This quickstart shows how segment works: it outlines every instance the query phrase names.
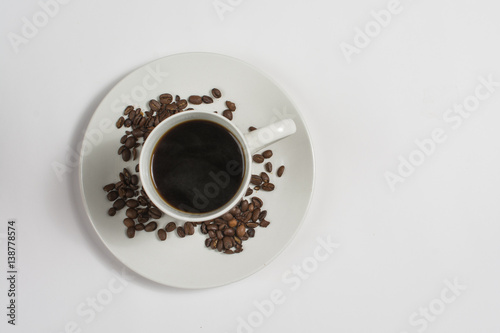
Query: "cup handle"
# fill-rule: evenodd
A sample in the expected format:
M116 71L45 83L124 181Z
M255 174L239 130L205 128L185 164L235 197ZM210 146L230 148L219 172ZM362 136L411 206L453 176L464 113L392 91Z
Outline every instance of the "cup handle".
M245 135L249 148L249 150L252 155L258 151L271 144L295 133L296 131L296 126L295 122L291 119L284 119L279 121L262 128L258 129L246 134Z

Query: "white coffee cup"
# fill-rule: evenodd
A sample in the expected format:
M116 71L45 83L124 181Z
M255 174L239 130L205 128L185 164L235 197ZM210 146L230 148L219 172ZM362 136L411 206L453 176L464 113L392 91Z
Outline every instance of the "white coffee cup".
M252 174L252 155L267 146L296 132L296 125L292 119L285 119L251 132L244 134L230 121L221 115L209 112L201 111L186 111L171 116L155 127L146 140L142 149L139 162L140 174L140 178L144 189L152 202L162 211L170 217L185 221L199 222L213 219L222 215L230 210L244 197ZM153 153L157 143L171 128L182 123L194 120L203 120L212 122L222 126L236 138L243 153L243 174L242 181L238 190L231 200L222 206L212 211L204 213L193 213L180 210L170 205L160 196L155 187L152 175L152 170L151 166Z

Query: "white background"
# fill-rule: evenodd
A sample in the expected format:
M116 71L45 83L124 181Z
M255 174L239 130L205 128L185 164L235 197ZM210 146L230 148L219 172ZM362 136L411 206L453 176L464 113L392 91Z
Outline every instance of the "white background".
M500 86L455 130L442 118L447 110L473 94L481 76L500 82L499 4L491 0L400 0L400 13L348 62L340 47L342 42L353 44L356 32L374 20L369 12L388 8L388 0L289 1L232 1L231 9L219 17L211 0L158 1L76 0L60 5L57 13L15 49L8 36L22 35L23 18L31 22L42 9L37 1L3 0L0 5L0 151L1 155L0 226L1 237L0 328L1 332L237 332L239 319L264 318L239 332L459 332L499 332L498 312L500 305L500 210L500 155L499 124ZM77 184L77 168L70 168L59 182L52 163L63 163L76 152L91 115L102 98L123 76L145 63L170 54L192 51L214 52L237 57L264 70L292 95L308 124L315 152L316 180L312 203L303 226L292 243L270 266L235 284L213 289L190 291L161 286L128 271L124 288L91 318L77 314L78 307L87 308L88 299L104 294L124 267L101 245L84 212ZM8 218L17 218L19 271L17 327L6 324L6 234ZM442 128L448 138L392 192L385 179L385 172L397 173L400 155L406 158L417 149L415 141L429 138L434 128ZM281 276L313 256L318 237L328 237L341 245L294 289ZM268 316L259 315L255 303L268 300L274 288L283 291L285 300ZM445 281L465 287L454 295ZM418 312L431 307L427 320Z

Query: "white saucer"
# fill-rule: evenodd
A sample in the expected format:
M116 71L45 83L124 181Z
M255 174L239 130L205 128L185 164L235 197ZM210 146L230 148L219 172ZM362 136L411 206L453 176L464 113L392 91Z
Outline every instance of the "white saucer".
M183 288L205 288L223 285L245 278L267 265L286 247L297 232L303 220L311 199L314 173L314 163L310 138L301 115L292 101L270 78L259 70L235 58L209 53L183 53L159 59L137 69L123 79L110 91L97 108L86 131L86 144L82 150L80 169L80 185L84 204L90 220L100 238L111 252L128 268L149 279L165 285ZM183 98L193 95L209 95L213 87L219 88L224 96L211 105L199 105L196 110L224 111L226 99L232 101L237 105L233 121L244 133L249 126L261 127L283 118L292 118L297 126L297 133L269 147L275 153L270 160L274 167L270 178L277 188L272 192L255 192L264 202L264 209L268 210L267 219L272 223L266 228L256 228L256 236L243 243L244 252L230 255L207 249L204 244L206 236L202 235L198 227L194 235L180 239L175 232L169 233L166 241L160 241L155 232L137 232L135 238L127 239L122 221L125 217L125 209L120 210L113 218L106 214L111 204L102 188L106 184L118 181L118 173L127 166L132 172L139 159L125 163L117 153L120 137L125 133L125 128L117 129L115 123L130 99L134 105L148 111L147 102L163 93L177 94ZM281 165L287 166L281 179L276 176L276 170ZM164 227L172 219L164 215L159 221L159 226ZM255 173L263 171L263 164L255 167Z

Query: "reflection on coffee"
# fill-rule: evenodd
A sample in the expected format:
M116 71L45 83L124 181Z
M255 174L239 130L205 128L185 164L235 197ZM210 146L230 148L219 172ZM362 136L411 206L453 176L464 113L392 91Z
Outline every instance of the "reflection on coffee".
M222 126L213 122L204 120L190 120L175 126L162 136L154 148L151 163L151 173L153 182L158 193L167 204L181 211L193 213L205 213L213 211L223 206L231 200L242 185L244 157L241 147L236 138L226 129Z

